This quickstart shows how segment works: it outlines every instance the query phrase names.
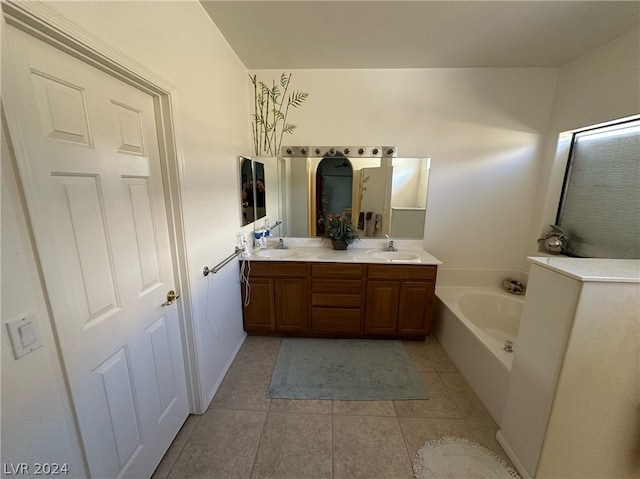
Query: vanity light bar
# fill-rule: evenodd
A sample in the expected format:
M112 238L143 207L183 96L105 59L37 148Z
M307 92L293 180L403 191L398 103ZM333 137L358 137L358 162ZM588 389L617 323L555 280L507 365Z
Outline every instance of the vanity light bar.
M288 157L344 157L374 157L389 158L397 156L397 147L389 146L345 146L341 147L333 146L283 146L281 149L281 156Z

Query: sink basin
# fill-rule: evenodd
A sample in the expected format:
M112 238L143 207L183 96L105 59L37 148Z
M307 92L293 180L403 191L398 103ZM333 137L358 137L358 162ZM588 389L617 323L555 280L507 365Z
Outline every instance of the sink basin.
M264 258L274 258L272 259L281 258L289 258L299 256L299 252L294 250L286 249L261 249L256 251L252 252L252 255L257 257Z
M383 260L392 261L418 261L421 259L421 255L417 253L410 252L396 251L383 251L375 250L368 253L374 258Z

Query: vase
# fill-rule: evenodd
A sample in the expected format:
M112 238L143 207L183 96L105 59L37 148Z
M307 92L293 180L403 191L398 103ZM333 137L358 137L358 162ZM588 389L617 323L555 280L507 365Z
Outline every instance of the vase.
M345 250L348 248L348 244L346 241L338 240L332 240L332 245L334 250Z

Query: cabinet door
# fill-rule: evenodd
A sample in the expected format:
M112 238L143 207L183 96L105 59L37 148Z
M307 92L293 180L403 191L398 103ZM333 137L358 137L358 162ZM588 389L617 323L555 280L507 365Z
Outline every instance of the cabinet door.
M307 329L307 316L308 306L307 283L307 279L275 279L275 293L276 331L303 331Z
M267 278L252 278L250 280L249 305L243 306L244 328L246 332L275 332L274 287L274 280ZM245 300L245 289L243 283L242 288L243 300Z
M395 334L397 323L399 293L400 283L397 281L376 281L367 281L365 313L365 333L370 334Z
M432 281L427 282L415 281L402 281L400 287L399 313L398 316L398 334L429 334L431 328L432 310L435 283Z

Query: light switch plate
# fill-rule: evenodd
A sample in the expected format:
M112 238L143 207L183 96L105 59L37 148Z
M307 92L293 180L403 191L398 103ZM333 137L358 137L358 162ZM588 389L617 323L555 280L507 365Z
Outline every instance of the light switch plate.
M23 317L6 322L15 358L18 359L43 345L36 314L32 313Z

